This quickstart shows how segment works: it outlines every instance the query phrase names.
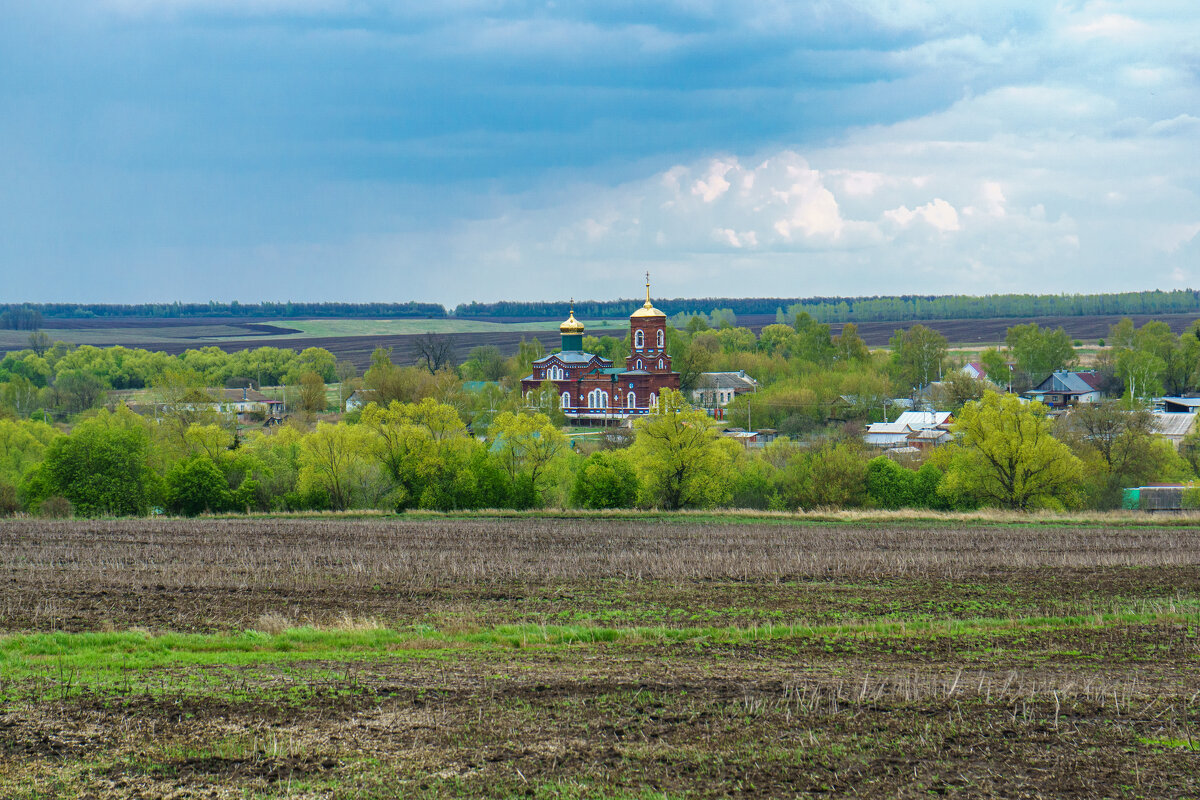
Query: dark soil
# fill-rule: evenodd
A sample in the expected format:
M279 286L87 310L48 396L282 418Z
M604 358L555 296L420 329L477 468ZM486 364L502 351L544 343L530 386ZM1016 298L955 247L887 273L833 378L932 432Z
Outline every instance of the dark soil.
M266 346L295 349L318 347L327 349L340 359L351 361L361 370L369 366L372 352L377 348L392 349L394 363L411 365L417 362L416 344L419 336L410 334L398 335L274 338L297 332L283 321L249 322L240 318L198 319L115 319L53 320L53 326L75 329L136 328L148 330L215 325L237 328L241 336L256 336L254 340L224 341L193 333L176 341L144 343L133 336L113 343L177 354L198 346L198 341L231 352ZM886 346L895 330L906 329L919 322L942 333L953 344L966 345L1002 342L1008 328L1014 325L1035 322L1044 327L1063 327L1072 338L1091 341L1108 336L1109 327L1120 321L1121 316L1043 317L857 323L859 334L870 347ZM538 339L548 351L559 346L559 334L544 330L521 330L518 319L511 330L497 332L440 334L453 344L457 361L464 361L473 347L495 345L507 356L515 353L520 340ZM1155 319L1167 322L1177 334L1198 318L1195 314L1131 315L1136 326ZM774 315L743 315L738 323L756 331L775 322ZM834 334L840 333L843 324L835 323L830 326ZM510 321L486 319L481 321Z
M254 625L262 613L333 626L340 615L467 634L514 622L629 628L846 623L842 629L724 642L698 632L675 644L651 635L616 642L561 645L418 645L363 660L186 665L140 672L100 688L76 687L52 668L40 679L15 679L0 667L0 795L16 797L658 797L986 797L991 798L1196 797L1200 787L1200 674L1199 533L1189 529L784 526L564 520L248 521L8 522L0 526L0 622L9 631L126 629L228 631ZM1013 620L966 626L957 634L872 629L870 622L969 619ZM1142 614L1124 623L1101 614Z

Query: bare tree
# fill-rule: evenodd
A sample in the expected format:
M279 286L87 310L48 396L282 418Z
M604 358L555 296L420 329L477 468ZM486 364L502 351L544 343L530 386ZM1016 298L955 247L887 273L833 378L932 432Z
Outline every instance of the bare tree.
M439 370L452 365L455 354L455 350L451 337L430 332L421 335L416 338L414 344L414 360L419 364L423 364L431 374L436 374Z
M29 342L30 346L38 357L42 357L52 344L50 337L43 330L38 329L31 332L29 336Z

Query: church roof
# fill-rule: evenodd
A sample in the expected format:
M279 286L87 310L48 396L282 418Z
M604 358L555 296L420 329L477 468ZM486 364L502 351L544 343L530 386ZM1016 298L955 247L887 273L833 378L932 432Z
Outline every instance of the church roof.
M573 312L573 300L572 298L570 311L568 319L560 325L560 333L565 334L580 334L584 332L585 328L584 324L575 318Z
M649 275L647 272L646 279L646 300L642 308L635 311L630 317L633 318L659 317L664 318L666 317L665 313L654 307L650 299L650 292Z
M539 365L555 359L564 364L585 364L590 362L594 359L598 359L602 362L612 363L609 360L594 354L581 351L564 351L557 353L549 354L533 361L532 364Z

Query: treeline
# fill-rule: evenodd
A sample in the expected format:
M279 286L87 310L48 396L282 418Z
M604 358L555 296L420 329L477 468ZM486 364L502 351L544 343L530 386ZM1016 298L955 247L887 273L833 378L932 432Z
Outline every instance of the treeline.
M29 329L40 327L47 319L134 318L201 318L224 317L267 318L390 318L442 318L446 316L446 309L441 304L416 302L392 303L268 302L244 304L234 301L227 303L211 301L206 303L124 304L82 304L60 303L36 304L11 304L0 306L0 327L8 329Z
M655 300L655 304L676 315L710 314L715 308L731 316L771 314L788 321L803 310L818 322L899 321L947 319L1015 318L1041 316L1145 315L1200 312L1200 293L1191 289L1100 294L919 295L855 297L768 298L680 298ZM130 304L0 304L0 328L31 329L41 326L45 320L96 318L194 318L217 317L270 318L493 318L565 318L572 306L568 301L471 303L458 305L451 312L437 303L331 303L267 302L250 304L210 302L204 303ZM597 319L627 317L643 305L643 300L625 299L610 301L576 301L573 306L577 317Z
M1083 409L1055 423L1041 406L991 392L964 405L955 424L956 442L935 449L921 464L901 465L868 449L850 432L804 442L781 439L756 452L721 434L702 412L688 408L680 394L666 389L655 412L637 421L632 432L600 440L583 453L550 415L528 405L489 416L484 435L466 425L462 408L427 396L418 402L373 402L339 422L239 433L212 421L171 414L154 421L120 408L86 417L67 434L41 421L0 419L0 513L95 516L231 512L369 509L387 510L569 507L678 509L722 507L785 510L824 508L921 508L965 510L985 506L1017 510L1115 507L1122 487L1151 481L1194 479L1194 467L1155 435L1146 412L1131 414L1112 404Z
M802 310L819 322L893 321L1053 316L1130 315L1200 312L1200 293L1192 290L1155 291L1102 294L1003 294L980 296L954 295L943 296L919 295L860 297L764 298L681 298L656 300L655 304L672 314L706 314L715 309L723 309L735 315L772 314L789 319ZM525 302L505 302L459 304L452 313L456 317L565 317L570 309L568 302ZM643 304L638 300L575 301L576 317L605 318L628 316Z
M1078 362L1068 335L1032 324L1011 327L1004 348L991 348L979 357L991 381L969 377L948 353L945 337L919 323L896 333L889 350L869 350L850 322L834 337L830 326L801 313L788 325L767 325L759 332L695 314L682 329L668 329L667 347L686 393L661 395L659 411L639 421L632 432L566 433L558 388L549 382L525 394L520 385L543 350L532 340L507 357L493 346L477 347L462 365L429 360L422 366L397 366L388 350L376 350L363 377L325 350L261 348L230 354L209 346L175 356L125 348L72 347L34 331L29 348L0 358L0 512L90 514L198 513L204 511L527 507L718 507L786 509L822 507L1038 508L1115 507L1125 487L1194 479L1200 460L1200 437L1192 434L1177 451L1156 433L1150 413L1135 410L1156 394L1200 389L1200 321L1178 337L1161 321L1136 327L1127 319L1113 326L1093 366L1107 394L1124 398L1051 419L1044 408L1000 391L1036 384L1049 371ZM862 442L864 423L894 417L897 397L954 413L956 441L893 463ZM280 426L247 412L240 421L219 407L239 386L281 382L288 417ZM719 423L706 413L703 372L744 371L759 381L759 391L735 398ZM780 438L758 451L720 434L723 425L776 430ZM630 350L627 338L585 337L584 348L617 361ZM355 390L366 407L342 413Z

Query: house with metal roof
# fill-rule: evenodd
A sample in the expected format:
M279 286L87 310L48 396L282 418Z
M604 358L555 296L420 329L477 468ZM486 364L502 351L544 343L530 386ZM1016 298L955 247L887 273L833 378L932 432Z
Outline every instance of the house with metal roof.
M1161 397L1155 404L1155 409L1166 413L1195 413L1200 412L1200 397L1169 397Z
M756 392L759 386L758 381L746 374L744 370L740 371L701 373L697 381L697 386L692 392L692 402L699 407L707 409L724 408L740 394Z
M874 423L869 425L864 436L864 442L869 445L889 449L901 447L913 447L923 449L948 442L952 437L949 430L954 418L950 412L922 411L905 411L895 421Z
M1177 449L1189 433L1193 430L1197 414L1193 413L1163 412L1153 412L1154 429L1156 434L1170 441L1173 445Z
M1100 389L1101 379L1094 371L1078 371L1058 370L1050 375L1035 387L1025 392L1024 396L1032 400L1040 401L1052 409L1063 409L1082 403L1092 403L1100 401L1103 395Z

